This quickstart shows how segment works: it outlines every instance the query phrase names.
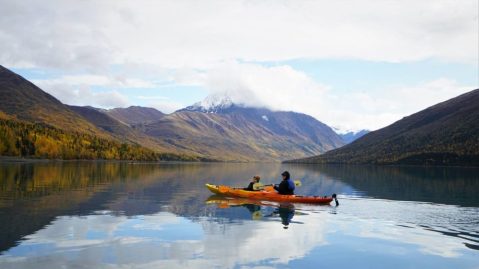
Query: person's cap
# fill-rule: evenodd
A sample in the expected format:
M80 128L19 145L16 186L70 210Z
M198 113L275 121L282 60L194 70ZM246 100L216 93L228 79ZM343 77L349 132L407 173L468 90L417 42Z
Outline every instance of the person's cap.
M288 171L285 171L280 175L284 176L289 177L290 175Z
M259 181L260 179L260 177L259 176L255 176L252 178Z

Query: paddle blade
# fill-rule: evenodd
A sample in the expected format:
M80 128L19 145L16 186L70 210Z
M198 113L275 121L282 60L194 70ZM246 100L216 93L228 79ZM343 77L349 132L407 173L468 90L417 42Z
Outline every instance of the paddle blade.
M262 214L261 211L256 211L252 213L252 219L254 220L258 220L262 218Z
M253 185L253 190L260 190L264 189L264 185L261 183L256 183L254 184Z

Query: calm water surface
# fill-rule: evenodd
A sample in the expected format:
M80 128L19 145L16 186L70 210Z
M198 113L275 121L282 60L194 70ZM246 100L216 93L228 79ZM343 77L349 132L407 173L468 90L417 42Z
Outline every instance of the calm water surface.
M444 168L254 164L147 164L96 162L67 162L63 163L44 163L0 164L0 268L268 268L479 268L479 168ZM257 174L261 176L264 183L279 182L282 170L288 170L304 184L295 193L307 195L339 195L340 206L324 206L263 203L212 196L204 186L207 182L237 186L246 186L250 177Z

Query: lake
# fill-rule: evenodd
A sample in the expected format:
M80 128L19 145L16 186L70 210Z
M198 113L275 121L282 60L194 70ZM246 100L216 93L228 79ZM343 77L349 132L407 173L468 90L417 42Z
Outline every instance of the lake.
M114 162L84 162L0 163L0 268L253 268L479 268L479 168L345 166L325 166L282 164L193 163L181 164L157 164ZM205 183L246 186L253 175L261 175L263 183L279 183L282 170L290 171L294 179L301 179L302 185L295 190L298 195L330 195L337 192L340 205L321 206L315 205L266 203L214 196L204 187Z

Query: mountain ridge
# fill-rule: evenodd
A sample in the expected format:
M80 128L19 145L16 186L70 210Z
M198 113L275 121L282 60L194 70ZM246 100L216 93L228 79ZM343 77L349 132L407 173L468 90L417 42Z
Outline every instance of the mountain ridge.
M286 161L301 163L337 163L360 164L409 164L432 165L466 165L479 166L479 88L427 108L404 118L384 128L369 133L352 143L345 146L317 156L301 159Z
M0 110L10 115L14 115L19 119L28 121L45 123L54 127L72 131L80 130L85 133L91 134L103 137L112 137L98 129L92 124L74 112L67 106L62 103L57 99L21 76L0 65L0 94L3 98L0 101Z
M179 146L189 148L195 151L199 150L198 146L208 154L221 154L230 158L229 154L233 151L241 161L286 159L292 156L305 156L329 150L343 145L344 143L338 135L328 126L307 115L294 112L275 112L267 109L249 108L232 105L226 108L218 109L214 112L208 112L185 110L180 110L168 115L153 123L139 126L146 134L155 137L163 137ZM221 147L228 150L220 152Z
M166 115L162 112L154 108L138 106L132 106L125 108L115 108L103 111L108 115L112 117L121 122L131 126L132 125L146 123L155 121Z

